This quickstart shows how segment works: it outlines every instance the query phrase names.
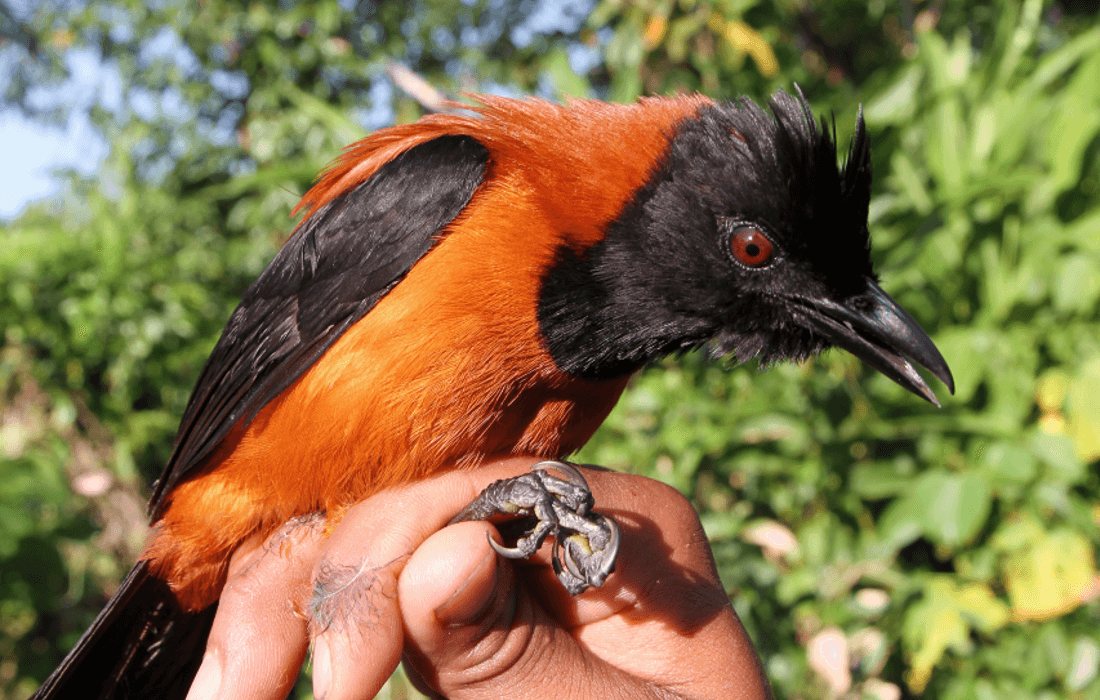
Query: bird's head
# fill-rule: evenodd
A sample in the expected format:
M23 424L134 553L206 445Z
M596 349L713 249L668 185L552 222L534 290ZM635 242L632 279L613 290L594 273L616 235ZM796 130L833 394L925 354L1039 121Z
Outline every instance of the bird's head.
M908 360L926 367L953 391L953 380L945 361L922 328L879 287L871 262L867 220L871 183L870 152L861 116L843 168L838 166L835 140L823 122L820 128L803 96L778 92L770 101L770 113L748 100L710 105L680 124L664 157L596 246L581 250L562 245L543 282L539 308L539 324L551 354L563 370L592 380L623 375L660 356L710 343L720 354L732 354L742 361L755 357L766 363L803 359L833 345L848 350L907 389L935 403L936 398Z

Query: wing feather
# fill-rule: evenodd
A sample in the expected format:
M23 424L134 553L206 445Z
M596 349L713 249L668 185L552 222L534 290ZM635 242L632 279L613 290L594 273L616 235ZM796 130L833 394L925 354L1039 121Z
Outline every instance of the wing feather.
M490 153L472 136L444 135L412 146L382 165L359 185L328 200L306 219L244 295L207 362L185 410L172 455L156 488L149 508L154 518L160 517L171 489L212 455L235 426L248 423L267 404L305 372L354 323L365 316L437 242L444 228L464 209L483 180Z

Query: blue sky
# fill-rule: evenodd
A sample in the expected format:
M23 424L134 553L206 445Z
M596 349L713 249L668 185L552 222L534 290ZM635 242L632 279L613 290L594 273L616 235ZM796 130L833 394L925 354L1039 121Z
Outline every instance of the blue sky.
M58 193L60 185L50 174L56 168L75 168L86 174L93 173L108 150L106 145L96 133L86 118L72 118L64 126L48 127L27 121L16 111L0 112L0 153L4 153L4 166L0 171L0 219L12 219L30 202Z
M54 126L28 120L14 109L0 110L0 150L4 164L0 171L0 220L11 220L30 202L58 193L61 185L51 174L55 169L74 168L85 174L93 173L107 154L107 145L91 124L84 109L77 108L66 122ZM50 106L60 103L85 106L99 100L100 104L118 106L121 102L121 88L114 73L106 70L93 52L73 50L66 57L71 77L58 89L31 91L30 99L38 106Z
M116 73L90 49L72 49L64 55L71 77L61 87L48 90L32 89L30 99L37 106L71 105L70 117L64 124L48 125L26 119L17 110L0 110L0 152L3 156L3 166L0 170L0 222L13 219L30 203L59 193L62 185L53 175L56 170L73 168L85 175L93 174L107 155L109 146L96 131L86 116L87 108L95 102L111 111L120 110L124 102L121 85ZM513 28L514 40L521 45L531 40L532 33L559 29L571 31L590 9L590 0L541 0L522 26ZM174 36L159 35L151 39L145 50L174 54L182 60L186 59L187 51ZM571 53L571 61L580 72L586 72L597 59L594 48L577 45ZM20 14L29 13L32 1L9 0L9 4ZM378 114L368 121L368 127L378 127ZM127 106L141 108L131 95ZM490 92L499 91L486 86Z

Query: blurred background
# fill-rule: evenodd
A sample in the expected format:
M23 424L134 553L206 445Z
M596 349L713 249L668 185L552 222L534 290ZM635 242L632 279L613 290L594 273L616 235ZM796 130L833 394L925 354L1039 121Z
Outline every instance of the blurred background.
M717 98L765 97L797 82L846 142L861 103L872 139L875 179L870 221L882 284L931 333L955 372L959 391L937 411L840 351L806 364L765 369L692 355L643 372L580 459L651 475L683 490L701 512L726 588L759 650L779 698L1100 698L1100 583L1096 566L1100 497L1100 19L1096 2L895 0L470 0L239 2L224 0L0 0L0 226L0 698L26 698L79 636L139 552L145 533L144 500L166 457L191 387L236 301L296 225L288 212L316 175L346 145L378 127L417 119L422 106L394 85L395 65L414 71L439 90L632 101L637 95L700 91ZM383 696L418 697L398 674Z

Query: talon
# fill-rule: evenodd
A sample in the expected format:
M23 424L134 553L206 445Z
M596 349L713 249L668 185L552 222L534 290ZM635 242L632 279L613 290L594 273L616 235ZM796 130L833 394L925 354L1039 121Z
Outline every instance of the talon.
M573 579L584 582L585 586L600 587L614 570L621 539L621 535L616 523L610 518L599 516L600 534L605 535L607 542L601 547L594 546L591 536L578 533L567 538L563 546L564 554L562 560L568 572L563 571L560 563L556 562L555 570L561 582L569 589Z
M510 559L526 558L535 553L549 536L553 535L552 564L556 576L570 594L576 595L591 587L601 587L614 568L620 540L619 530L613 519L591 512L594 502L589 485L580 470L570 463L547 461L534 465L531 472L514 478L494 482L451 522L488 519L496 515L515 515L528 516L534 524L522 531L514 547L503 546L489 537L489 544L500 556ZM552 475L548 470L556 471L560 476Z
M498 554L503 557L511 559L520 559L530 555L524 553L520 547L510 548L496 542L491 536L487 535L488 542L493 550Z
M587 581L579 575L574 575L574 573L563 567L561 549L564 549L557 538L554 541L554 549L552 555L552 566L556 576L559 581L570 595L577 595L581 593L589 587ZM567 551L565 556L569 557Z
M582 488L586 491L590 492L590 487L582 472L576 467L570 463L557 461L543 461L532 466L531 471L553 469L566 476L566 480Z
M563 547L565 554L565 560L566 567L573 576L579 579L587 582L587 578L578 566L575 560L574 554L570 545L579 546L583 546L591 552L590 548L582 544L583 536L577 535L573 535L567 539L567 543Z
M599 588L614 570L621 541L621 534L616 522L610 518L601 516L601 523L605 526L609 536L608 541L596 554L590 561L595 564L588 572L588 579L591 585Z

